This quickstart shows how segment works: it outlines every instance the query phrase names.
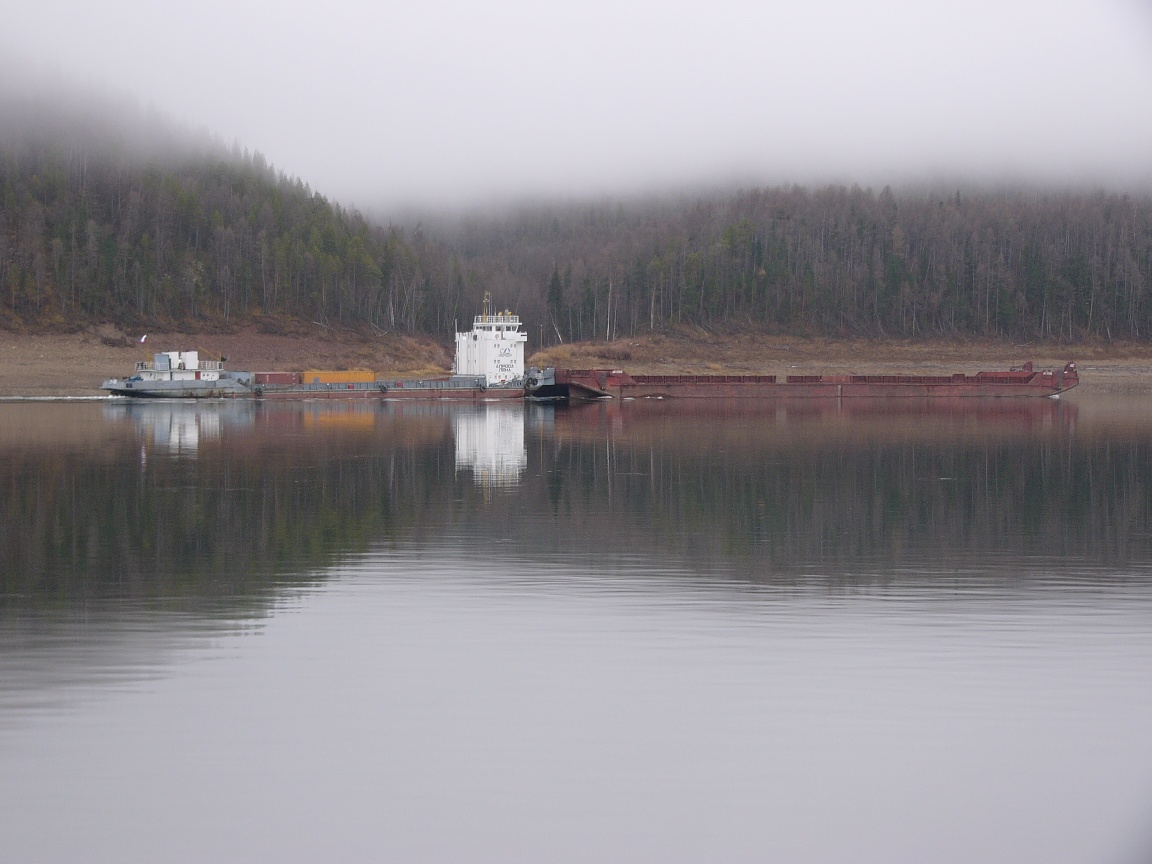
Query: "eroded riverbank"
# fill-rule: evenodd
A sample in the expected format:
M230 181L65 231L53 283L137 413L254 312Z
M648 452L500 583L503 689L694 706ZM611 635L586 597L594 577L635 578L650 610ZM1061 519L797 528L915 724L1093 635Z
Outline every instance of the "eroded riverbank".
M968 372L1007 368L1030 360L1039 367L1059 367L1069 360L1077 361L1081 377L1080 391L1152 393L1152 345L1139 343L1085 344L1017 344L1005 341L836 340L750 333L715 333L687 330L602 342L556 345L535 351L529 346L528 364L580 368L621 368L644 374L772 373L781 374L853 373L868 374ZM315 328L277 334L253 326L224 334L153 333L145 343L106 327L80 333L43 335L0 332L0 396L96 396L103 380L128 374L136 362L159 350L199 350L207 356L225 356L231 368L253 370L296 370L308 368L370 368L387 377L445 374L451 365L450 349L427 338Z

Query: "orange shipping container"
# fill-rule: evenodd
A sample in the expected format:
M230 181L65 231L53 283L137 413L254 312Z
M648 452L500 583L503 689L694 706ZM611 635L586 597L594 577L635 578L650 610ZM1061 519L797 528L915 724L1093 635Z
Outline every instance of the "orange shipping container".
M301 383L300 373L296 372L287 372L278 371L274 372L254 372L255 384L294 385Z
M321 383L375 383L375 371L358 368L357 370L308 370L302 373L303 384Z

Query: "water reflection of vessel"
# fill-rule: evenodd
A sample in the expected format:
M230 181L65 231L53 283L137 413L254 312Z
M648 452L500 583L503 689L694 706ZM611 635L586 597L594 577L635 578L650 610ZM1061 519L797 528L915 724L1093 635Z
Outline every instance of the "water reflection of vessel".
M924 375L787 375L782 382L774 375L633 375L621 370L566 370L531 368L528 373L526 391L529 398L552 399L651 398L772 399L998 397L1053 396L1078 385L1078 374L1074 363L1069 362L1062 369L1035 371L1030 361L1020 367L1002 371L985 371L972 375L961 373L940 376Z
M469 409L462 406L452 414L456 451L456 470L471 469L475 483L483 487L511 488L518 485L527 465L527 451L525 441L525 412L520 406L493 404Z
M555 409L552 422L541 434L552 439L601 440L606 434L611 437L650 436L675 440L675 447L710 447L722 440L726 445L740 442L759 447L774 439L792 440L800 429L806 446L820 447L836 441L859 443L872 439L939 441L990 435L1007 436L1073 432L1076 427L1080 408L1071 402L1047 399L901 399L848 398L774 402L744 399L672 400L581 400ZM693 433L685 440L683 423L695 424Z
M255 406L236 403L227 406L191 403L133 403L104 405L104 417L109 420L129 419L148 437L155 448L175 456L195 456L201 444L219 440L225 427L247 429L253 427Z

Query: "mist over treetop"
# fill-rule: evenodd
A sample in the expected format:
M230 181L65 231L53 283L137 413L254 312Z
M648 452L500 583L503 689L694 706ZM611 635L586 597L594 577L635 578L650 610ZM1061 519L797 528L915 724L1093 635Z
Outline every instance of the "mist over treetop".
M203 129L194 130L178 122L155 106L145 106L129 95L106 88L82 84L64 77L32 74L6 63L0 69L0 145L7 157L43 158L60 155L100 160L107 163L168 164L185 159L229 156L229 150L220 138Z
M552 2L449 0L428 4L282 4L274 10L260 0L212 0L157 9L141 0L43 0L9 6L0 33L0 57L17 57L134 94L183 120L259 147L273 163L347 205L373 207L470 205L542 195L631 195L687 186L859 183L877 188L946 175L987 182L1092 183L1116 191L1151 185L1152 19L1143 0L974 0L928 4L919 0L669 3L635 0Z
M127 325L219 326L268 316L446 338L479 310L485 292L522 315L538 342L607 339L679 325L748 325L780 332L915 337L974 335L1016 338L1147 338L1151 330L1152 197L1103 191L870 189L857 186L782 186L629 198L570 199L464 213L428 213L420 222L381 222L340 206L246 150L191 132L140 106L106 107L72 100L41 107L25 101L0 125L0 320L8 327L72 327L106 321Z

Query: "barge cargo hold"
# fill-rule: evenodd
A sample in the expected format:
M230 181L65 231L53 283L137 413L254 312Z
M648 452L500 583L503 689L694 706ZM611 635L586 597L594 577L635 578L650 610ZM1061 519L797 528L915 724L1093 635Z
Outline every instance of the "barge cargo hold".
M389 400L400 399L435 400L465 400L480 401L524 398L524 389L522 381L488 384L483 375L453 375L446 378L381 381L377 382L382 398Z
M1075 363L1069 362L1062 369L1037 371L1029 361L1019 368L1002 371L986 371L971 375L960 373L940 376L926 375L788 375L782 381L775 375L633 375L621 370L564 370L532 368L528 373L526 391L529 398L556 400L595 399L691 398L758 399L869 398L1015 397L1055 396L1079 384Z

